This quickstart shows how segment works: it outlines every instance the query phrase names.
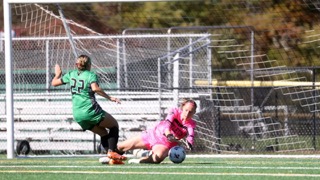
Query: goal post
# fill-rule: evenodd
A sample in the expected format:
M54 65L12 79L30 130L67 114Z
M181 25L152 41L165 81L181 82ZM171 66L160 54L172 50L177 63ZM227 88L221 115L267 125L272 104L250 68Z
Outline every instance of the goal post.
M7 132L7 158L11 160L14 156L14 122L13 103L13 76L12 71L13 67L12 58L12 36L11 32L12 28L11 24L12 22L11 10L9 2L5 1L3 1L4 15L4 26L5 48L5 61L6 83L6 106Z

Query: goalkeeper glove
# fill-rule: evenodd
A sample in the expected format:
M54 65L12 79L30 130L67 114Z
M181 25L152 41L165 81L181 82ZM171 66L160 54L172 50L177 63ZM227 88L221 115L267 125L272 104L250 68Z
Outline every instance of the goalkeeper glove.
M187 144L188 148L187 146L188 150L193 150L193 148L192 144L187 141Z
M166 136L168 141L172 142L175 141L175 138L173 134L167 134Z

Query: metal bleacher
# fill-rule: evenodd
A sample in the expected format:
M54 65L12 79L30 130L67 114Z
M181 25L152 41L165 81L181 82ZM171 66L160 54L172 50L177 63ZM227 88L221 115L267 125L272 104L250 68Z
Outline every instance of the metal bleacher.
M59 93L42 94L37 93L33 94L14 94L14 135L15 145L18 141L27 140L30 144L31 150L35 152L40 151L90 151L94 150L95 144L100 142L100 137L95 137L91 131L83 131L80 127L73 119L71 97L69 93ZM165 116L167 109L173 106L172 93L162 94L161 98L166 100L159 102L159 93L147 93L128 92L124 93L108 93L122 100L120 105L97 96L97 99L102 108L116 118L119 124L120 130L120 141L139 133L144 130L152 127ZM6 143L7 135L6 131L5 98L2 97L0 103L0 151L6 150Z

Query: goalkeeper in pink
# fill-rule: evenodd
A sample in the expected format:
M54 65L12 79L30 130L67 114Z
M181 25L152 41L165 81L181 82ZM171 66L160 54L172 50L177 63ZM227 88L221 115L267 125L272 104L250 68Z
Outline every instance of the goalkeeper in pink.
M144 131L141 135L137 136L122 142L118 143L118 149L121 151L126 151L136 149L140 149L151 150L152 153L147 157L143 157L140 159L133 159L129 160L129 163L161 163L168 155L169 150L173 147L179 144L179 140L185 138L187 142L187 146L191 149L194 142L194 130L196 126L195 122L192 118L196 111L197 105L194 100L184 100L181 104L180 108L175 108L171 109L167 116L165 120L160 121L154 128Z

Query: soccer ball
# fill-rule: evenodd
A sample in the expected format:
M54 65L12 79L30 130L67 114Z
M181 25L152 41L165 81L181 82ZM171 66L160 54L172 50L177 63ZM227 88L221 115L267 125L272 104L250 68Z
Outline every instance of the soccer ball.
M181 163L185 160L186 154L185 149L183 147L179 146L176 146L172 147L169 151L169 159L174 163Z
M102 164L108 164L110 160L108 157L101 157L100 159L99 157L99 162Z

